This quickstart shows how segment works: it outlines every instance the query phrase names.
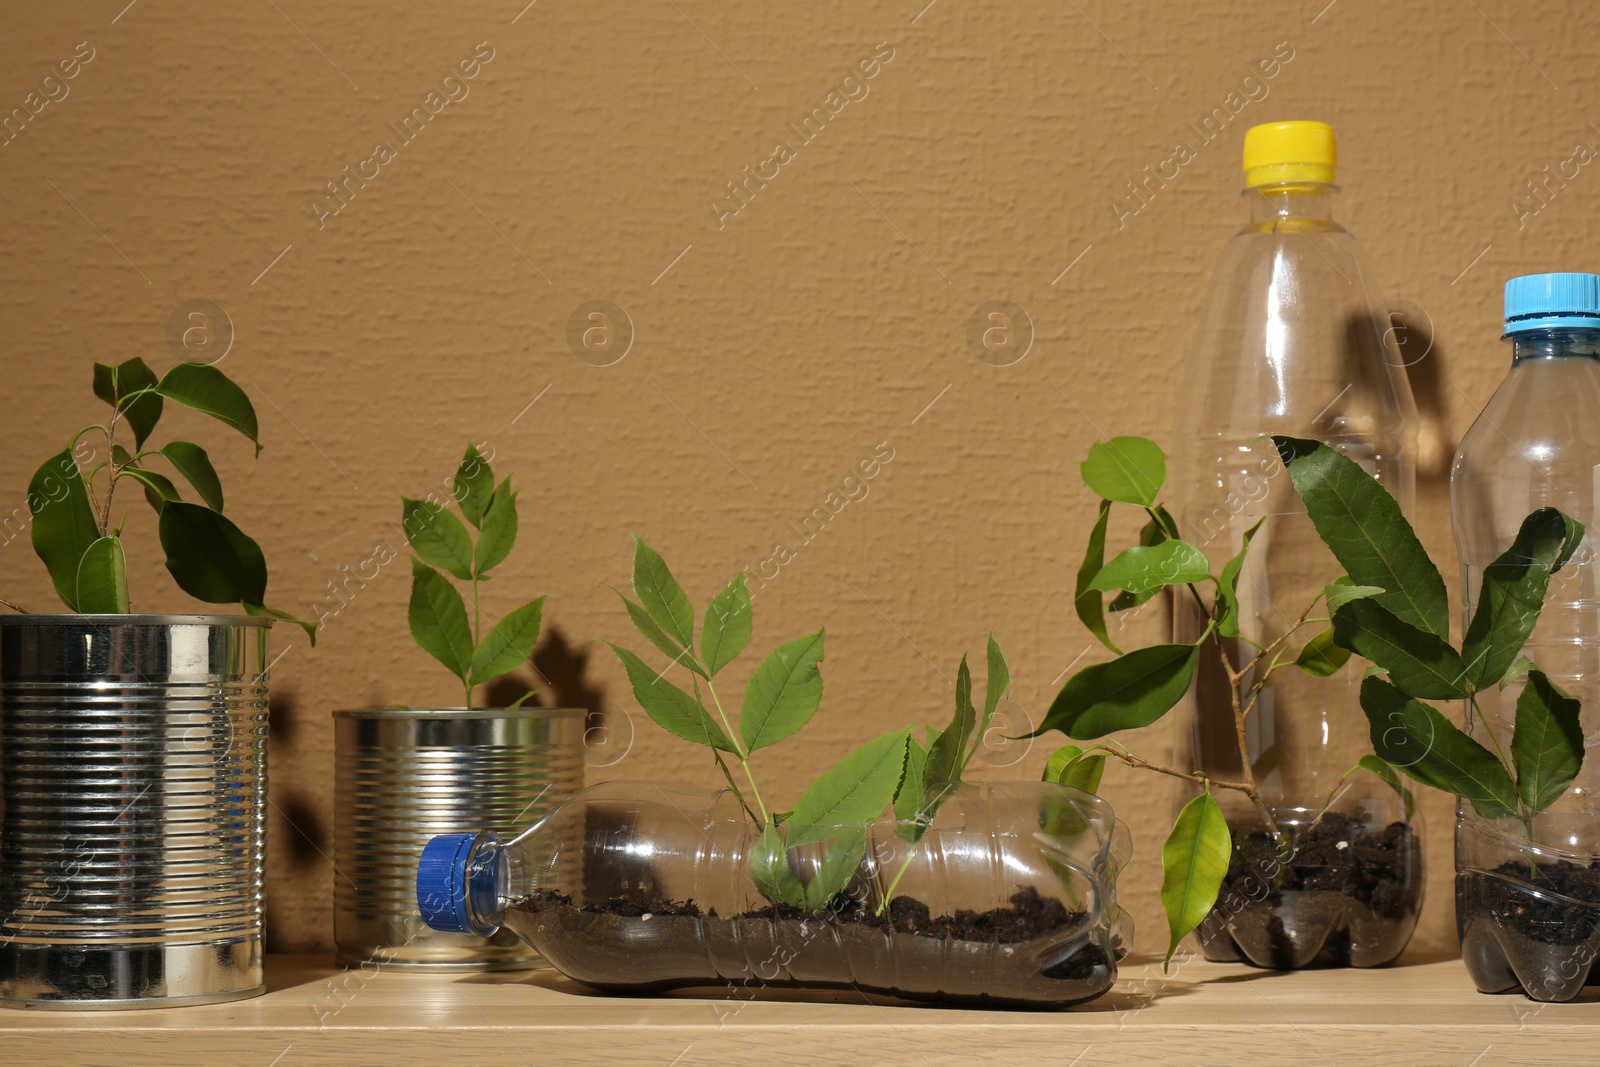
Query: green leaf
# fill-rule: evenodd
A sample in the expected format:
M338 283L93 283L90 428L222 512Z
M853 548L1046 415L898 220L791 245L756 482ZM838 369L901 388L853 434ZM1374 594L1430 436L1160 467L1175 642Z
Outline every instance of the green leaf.
M481 530L473 554L473 563L479 576L486 574L506 558L513 546L519 527L517 500L519 493L511 490L508 481L495 490L483 518Z
M1088 583L1091 589L1105 591L1120 589L1138 595L1171 585L1202 581L1210 577L1209 562L1201 550L1187 541L1167 540L1156 546L1130 548L1121 552Z
M213 366L197 363L180 363L166 372L154 388L160 395L190 408L212 416L241 432L254 443L258 454L260 450L256 413L244 391Z
M1382 678L1367 677L1361 685L1360 703L1369 721L1372 744L1378 757L1413 779L1465 799L1485 818L1494 819L1514 815L1517 807L1518 791L1504 765L1489 751L1461 731L1435 709L1409 696Z
M783 643L763 660L752 676L746 688L739 723L739 730L748 754L782 741L806 725L818 709L824 687L817 665L824 657L824 630Z
M740 654L747 645L751 635L753 610L752 601L742 572L711 600L702 622L700 641L700 651L705 660L708 677L714 675Z
M1175 537L1169 530L1175 530L1175 524L1165 508L1158 506L1153 510L1156 514L1141 527L1139 542L1140 547L1152 547ZM1153 588L1142 593L1136 594L1124 591L1113 598L1106 610L1113 612L1126 611L1145 603L1159 592L1159 588Z
M28 504L33 513L31 540L36 553L46 566L58 595L70 610L76 610L78 564L89 547L101 537L82 475L69 448L47 459L33 475L28 488Z
M541 597L513 610L498 622L476 647L472 656L471 673L472 685L481 684L515 669L529 660L538 641L543 606L546 598Z
M959 782L967 761L967 751L977 728L976 712L971 701L971 677L966 657L962 657L955 686L955 707L951 722L930 745L926 770L927 781L934 784Z
M424 562L447 571L457 579L470 580L473 575L474 554L470 536L464 524L441 505L402 496L402 530L410 546Z
M1529 811L1540 813L1561 797L1580 770L1584 755L1584 738L1580 718L1580 702L1564 692L1541 671L1536 669L1529 672L1528 680L1517 701L1514 734L1511 748L1512 760L1517 772L1518 794Z
M170 500L181 500L181 496L173 482L164 475L136 467L124 467L117 478L130 477L139 482L144 488L144 494L151 507L159 514L166 502Z
M1153 442L1139 436L1121 436L1091 446L1088 458L1079 466L1082 479L1091 490L1104 499L1147 507L1153 506L1166 475L1165 453Z
M738 749L722 730L711 718L697 698L683 691L659 675L633 653L616 645L609 645L625 667L635 697L652 720L668 731L684 739L737 755Z
M299 627L306 633L312 647L316 645L316 634L319 624L302 620L286 612L258 604L245 602L241 604L247 614L257 616L271 618L278 621L284 621Z
M692 647L694 624L694 612L691 602L659 554L635 534L635 551L632 579L635 594L651 619L667 634L684 647Z
M876 820L890 803L902 778L909 738L906 730L900 730L882 736L853 751L809 785L796 803L787 827L788 843L793 847L829 839L841 828L868 824Z
M1402 800L1406 820L1409 822L1414 816L1415 802L1413 794L1393 767L1376 755L1370 754L1361 757L1357 766L1375 775L1395 790Z
M1077 740L1095 739L1112 732L1149 725L1170 710L1188 691L1198 654L1198 645L1166 644L1135 650L1109 662L1093 665L1078 672L1060 690L1035 735L1054 728Z
M701 677L710 677L691 649L676 641L657 626L642 606L630 600L619 591L615 590L624 603L631 619L639 633L677 663L681 663Z
M183 441L171 441L158 450L190 484L210 508L219 512L223 510L223 494L219 479L204 449L192 443Z
M1357 586L1347 576L1343 576L1326 586L1324 591L1325 603L1330 614L1338 608L1351 601L1371 597L1386 591L1376 586Z
M1243 533L1241 549L1224 566L1217 580L1217 597L1221 611L1218 618L1218 631L1223 637L1236 638L1240 636L1238 626L1240 607L1237 589L1243 565L1253 538L1265 521L1265 516Z
M1308 641L1294 661L1294 665L1313 677L1328 677L1338 672L1352 656L1349 651L1338 646L1332 628L1321 632Z
M991 632L988 636L985 708L983 717L978 726L972 748L967 758L968 762L981 747L995 715L1000 701L1010 687L1011 679L1009 668L1001 649Z
M1103 754L1087 755L1083 749L1075 745L1065 745L1053 752L1041 780L1080 789L1093 794L1098 790L1107 757Z
M112 535L95 540L83 554L78 567L77 579L76 610L84 613L101 614L120 614L129 612L126 563L120 539Z
M413 579L408 609L408 620L411 632L417 644L464 682L469 678L473 655L473 646L468 616L462 596L448 579L420 560L412 559Z
M1462 656L1468 667L1468 677L1474 690L1483 690L1502 678L1532 633L1540 615L1552 570L1570 553L1568 519L1555 508L1541 508L1526 516L1511 546L1484 569L1476 605L1462 643ZM1577 538L1582 538L1582 526L1577 527Z
M819 912L825 910L838 894L846 889L864 858L867 835L867 826L861 825L845 829L832 843L805 890L804 905L808 910Z
M1076 576L1075 607L1078 617L1097 639L1112 651L1120 654L1120 650L1110 641L1104 617L1104 602L1101 594L1089 586L1104 564L1104 551L1111 500L1101 500L1097 522L1091 532L1084 558Z
M1317 531L1355 585L1374 586L1385 590L1372 598L1406 624L1448 640L1448 602L1442 578L1391 494L1349 457L1317 442L1276 435L1272 438Z
M763 897L771 902L799 907L805 904L805 888L788 864L787 850L782 833L776 826L769 824L760 835L752 851L750 863L752 880Z
M453 489L454 497L464 516L475 527L481 526L495 491L495 484L490 466L474 444L469 443L464 456L454 476Z
M96 396L114 407L135 433L135 448L140 448L153 430L162 414L165 403L159 394L152 392L135 397L129 402L129 395L157 386L157 378L141 358L135 357L113 367L95 363L93 387Z
M198 599L212 603L264 603L268 575L263 555L258 544L220 513L200 505L179 501L169 501L162 508L158 523L159 539L167 554L166 566L181 589Z
M1333 612L1333 631L1338 645L1368 659L1390 674L1392 681L1409 695L1425 699L1465 698L1468 694L1466 666L1457 652L1443 639L1405 623L1384 607L1377 596L1349 600Z
M1215 904L1228 868L1232 849L1231 837L1221 809L1210 793L1206 792L1188 802L1182 809L1162 849L1163 877L1160 896L1169 924L1169 943L1163 967L1169 964L1179 943L1206 918Z
M906 824L917 824L909 840L915 841L920 835L923 827L924 801L927 791L926 767L928 756L927 749L913 738L908 738L907 756L901 782L896 792L893 802L895 818L902 825L900 829L901 836L907 836Z
M1532 659L1526 656L1519 656L1506 670L1498 682L1498 686L1501 690L1537 666Z

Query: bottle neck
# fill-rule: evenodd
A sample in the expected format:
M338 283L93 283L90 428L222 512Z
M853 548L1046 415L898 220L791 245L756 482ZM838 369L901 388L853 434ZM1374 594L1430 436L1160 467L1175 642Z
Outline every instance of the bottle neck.
M1250 206L1252 224L1257 226L1314 223L1331 224L1333 219L1333 202L1339 186L1319 183L1287 182L1245 188L1243 194Z
M1600 328L1551 328L1509 335L1514 347L1513 365L1532 359L1581 358L1600 360Z

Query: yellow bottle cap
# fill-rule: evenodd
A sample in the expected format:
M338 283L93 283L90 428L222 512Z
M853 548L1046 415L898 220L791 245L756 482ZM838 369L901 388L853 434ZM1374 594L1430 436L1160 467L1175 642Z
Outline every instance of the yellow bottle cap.
M1334 183L1337 159L1336 139L1333 129L1326 123L1311 121L1291 121L1256 125L1246 132L1243 149L1243 167L1247 184L1252 187L1288 182Z

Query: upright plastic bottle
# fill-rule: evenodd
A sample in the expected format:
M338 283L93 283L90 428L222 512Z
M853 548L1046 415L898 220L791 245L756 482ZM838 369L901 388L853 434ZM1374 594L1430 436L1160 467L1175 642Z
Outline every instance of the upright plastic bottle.
M1320 122L1282 122L1253 127L1244 138L1246 223L1224 249L1216 265L1177 407L1171 479L1181 535L1207 552L1214 575L1239 551L1247 532L1262 518L1238 582L1241 640L1213 638L1201 655L1192 692L1194 764L1218 779L1240 780L1244 764L1223 657L1237 670L1289 630L1340 568L1315 532L1267 434L1317 439L1357 460L1409 510L1414 490L1415 407L1386 317L1376 312L1367 289L1367 268L1354 238L1334 219L1336 145L1333 129ZM1274 841L1253 806L1227 790L1215 790L1234 831L1235 857L1219 903L1199 935L1206 957L1282 968L1306 966L1326 948L1337 962L1362 966L1384 964L1400 953L1414 928L1421 889L1420 853L1396 794L1370 774L1352 776L1329 814L1317 820L1341 778L1370 747L1358 697L1362 666L1354 661L1330 678L1313 677L1293 668L1276 670L1247 719L1248 766L1286 840ZM1174 640L1193 642L1205 623L1191 602L1172 600ZM1285 657L1291 659L1320 625L1301 630Z
M1565 795L1527 826L1515 819L1484 820L1466 803L1459 806L1456 835L1457 921L1465 960L1480 990L1498 992L1520 987L1537 1000L1570 1000L1588 981L1600 944L1600 825L1596 810L1600 763L1594 748L1600 717L1600 620L1593 552L1600 459L1600 275L1561 273L1517 277L1506 282L1504 338L1514 344L1511 370L1461 442L1451 477L1452 518L1462 567L1464 620L1470 620L1484 568L1511 545L1523 519L1536 508L1552 506L1585 525L1586 535L1568 564L1553 576L1542 613L1524 652L1560 687L1582 700L1587 759ZM1467 729L1486 747L1510 750L1517 701L1526 679L1481 693L1467 713Z

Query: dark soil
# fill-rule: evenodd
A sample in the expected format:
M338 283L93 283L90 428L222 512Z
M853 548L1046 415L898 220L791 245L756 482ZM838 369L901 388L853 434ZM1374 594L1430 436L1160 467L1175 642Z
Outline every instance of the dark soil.
M1392 961L1404 949L1416 924L1422 888L1420 854L1410 825L1395 821L1376 834L1356 817L1331 812L1312 828L1292 832L1284 858L1271 834L1257 827L1233 829L1234 852L1216 906L1197 932L1207 959L1246 962L1277 969L1304 968L1323 956L1341 966L1378 966Z
M602 990L636 993L728 982L741 997L761 987L842 986L916 999L1027 1007L1060 1006L1097 997L1113 984L1121 948L1084 926L1085 916L1027 885L1011 895L1008 907L933 915L927 905L909 896L896 896L881 916L842 893L821 916L792 906L771 904L725 919L693 902L619 897L579 907L570 896L547 889L511 906L505 922L569 977Z
M1457 925L1468 969L1481 992L1503 992L1521 989L1533 1000L1565 1001L1577 996L1586 984L1600 984L1600 967L1595 964L1600 951L1600 860L1587 866L1566 862L1529 864L1510 860L1492 871L1464 870L1457 874Z

